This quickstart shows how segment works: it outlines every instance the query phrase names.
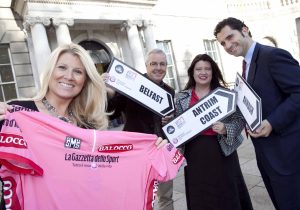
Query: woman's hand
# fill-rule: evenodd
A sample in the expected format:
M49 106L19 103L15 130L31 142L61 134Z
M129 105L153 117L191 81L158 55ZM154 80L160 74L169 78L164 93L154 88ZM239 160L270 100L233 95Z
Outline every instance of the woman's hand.
M160 138L162 137L158 137L155 144L157 147L157 149L160 149L161 148L169 142L165 139Z
M1 121L5 118L5 114L7 110L11 110L12 108L12 106L7 104L3 102L0 102L0 121Z
M224 123L223 123L219 121L218 121L214 123L212 127L212 130L215 132L219 134L223 134L223 135L227 133Z

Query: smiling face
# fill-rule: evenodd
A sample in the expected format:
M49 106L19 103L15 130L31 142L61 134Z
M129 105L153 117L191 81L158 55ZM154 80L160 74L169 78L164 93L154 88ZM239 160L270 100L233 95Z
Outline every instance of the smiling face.
M201 60L196 63L194 68L193 75L196 85L197 86L210 86L210 85L212 78L212 71L211 64L207 61L206 61Z
M230 26L226 25L220 31L217 35L217 39L219 43L223 46L226 52L237 57L240 56L246 57L245 56L253 41L249 35L249 32L247 27L243 27L241 32L237 30L233 30Z
M50 79L49 84L48 91L46 95L47 98L53 98L61 100L65 100L70 101L80 93L84 86L87 76L85 68L82 63L78 56L68 52L64 52L66 53L61 54L58 59Z
M150 79L154 82L158 84L162 81L166 74L167 64L166 58L164 54L162 53L153 53L149 55L147 65L146 63L147 74Z

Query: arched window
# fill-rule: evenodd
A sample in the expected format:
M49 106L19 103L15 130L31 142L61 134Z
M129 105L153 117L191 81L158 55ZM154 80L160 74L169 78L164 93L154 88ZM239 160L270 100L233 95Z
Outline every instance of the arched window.
M83 41L78 44L88 51L91 57L94 62L97 69L100 74L107 71L107 69L112 59L111 58L110 52L101 44L95 41Z

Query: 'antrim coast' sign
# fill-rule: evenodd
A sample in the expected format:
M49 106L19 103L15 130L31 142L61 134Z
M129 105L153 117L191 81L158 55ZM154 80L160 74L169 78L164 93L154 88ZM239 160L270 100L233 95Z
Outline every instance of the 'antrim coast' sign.
M260 98L245 80L238 72L237 75L235 83L235 88L234 88L237 93L237 105L239 108L245 119L250 130L253 131L260 126L262 119L262 109L261 100Z
M174 111L174 105L172 95L156 84L131 67L127 65L118 59L114 58L108 70L109 74L109 79L105 82L122 94L128 97L137 102L161 116L166 116Z
M163 127L163 130L170 142L176 147L181 145L204 130L208 128L214 123L235 112L236 104L236 92L232 91L222 88L218 88L210 94L198 102L193 106Z

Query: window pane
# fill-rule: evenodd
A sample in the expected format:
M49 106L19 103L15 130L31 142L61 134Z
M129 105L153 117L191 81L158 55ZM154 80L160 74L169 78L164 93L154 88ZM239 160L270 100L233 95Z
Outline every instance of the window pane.
M220 56L218 50L217 41L215 40L203 40L204 45L205 49L205 52L212 57L213 60L217 63L218 63L220 69L222 69L222 63L220 61Z
M12 99L16 99L17 97L16 91L15 84L5 84L7 85L3 85L3 89L5 98L6 101Z
M206 52L209 56L213 58L212 55L212 53L208 51L209 52Z
M171 87L175 88L175 80L174 79L170 79L169 82L169 86L171 86Z
M168 65L173 65L172 58L171 54L167 54L166 57L167 55L167 61Z
M210 51L212 50L211 45L211 43L208 43L207 46L207 50Z
M9 65L3 65L1 66L0 64L0 82L9 82L14 81L13 72L12 74L11 66Z
M174 78L173 74L172 67L168 67L167 71L168 73L168 78Z
M9 64L10 62L8 51L8 46L6 45L0 45L0 64Z
M176 70L174 64L173 52L171 42L169 41L158 41L157 43L157 47L161 49L166 53L168 65L167 67L167 71L166 75L164 79L164 82L175 89L178 89L178 84L176 78Z
M165 53L169 54L170 52L169 46L167 42L165 43L164 44L164 49Z
M216 51L213 52L213 57L216 62L218 59Z

